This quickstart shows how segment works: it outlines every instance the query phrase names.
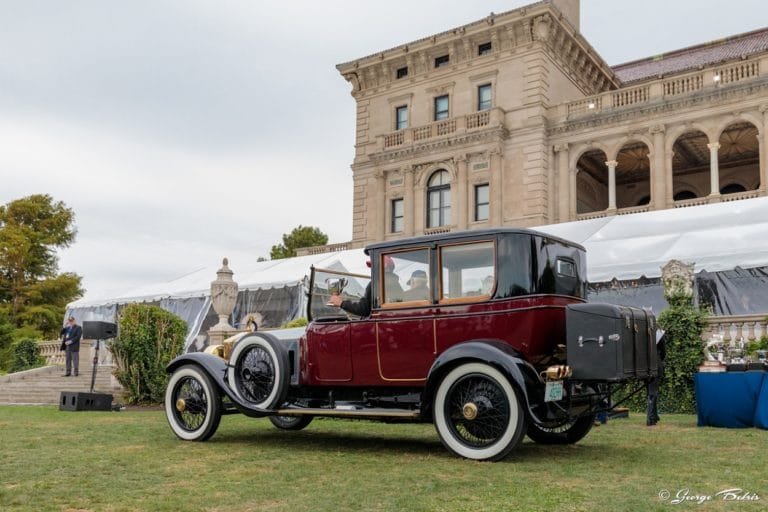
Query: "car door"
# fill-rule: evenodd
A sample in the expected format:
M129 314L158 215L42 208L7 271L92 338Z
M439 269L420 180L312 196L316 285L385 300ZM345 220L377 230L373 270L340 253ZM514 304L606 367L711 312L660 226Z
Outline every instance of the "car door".
M431 249L427 247L418 247L381 254L378 267L381 272L379 282L385 285L378 287L377 308L371 315L375 323L375 331L379 376L385 382L417 383L425 381L435 356L435 311L433 307L433 286L431 272ZM387 267L388 261L392 267L391 274Z
M311 320L306 332L306 363L311 381L315 384L349 382L353 379L353 369L350 336L350 327L353 322L360 322L339 308L328 305L330 294L340 293L345 300L358 301L364 294L369 277L332 270L312 268L310 279L310 294L308 308L308 315Z

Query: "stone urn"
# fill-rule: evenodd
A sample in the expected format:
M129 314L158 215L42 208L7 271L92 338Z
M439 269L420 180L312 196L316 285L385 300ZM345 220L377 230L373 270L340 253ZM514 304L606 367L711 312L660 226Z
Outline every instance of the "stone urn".
M217 279L211 283L211 293L212 305L219 318L218 323L210 330L221 331L231 331L236 330L229 323L229 319L234 309L238 293L238 285L233 279L233 272L228 266L228 259L224 258L222 267L217 272Z

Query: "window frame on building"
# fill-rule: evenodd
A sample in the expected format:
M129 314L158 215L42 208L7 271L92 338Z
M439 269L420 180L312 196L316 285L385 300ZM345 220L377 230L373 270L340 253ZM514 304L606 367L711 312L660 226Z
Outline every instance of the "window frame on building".
M408 105L399 105L395 107L395 132L409 127L409 118ZM401 114L405 113L404 114L404 118L401 118Z
M490 215L490 190L489 183L482 183L474 186L474 210L473 218L475 222L489 221ZM481 189L485 189L485 193L486 197L484 202L480 201L479 193ZM480 211L480 207L484 207L485 212L485 216L481 218Z
M450 118L450 94L444 94L439 96L434 97L433 102L433 117L434 121L438 121ZM444 100L445 105L445 109L438 110L438 103Z
M492 51L492 43L491 41L487 41L487 42L479 44L478 47L478 56L486 55L491 53Z
M427 181L426 194L426 225L428 229L450 226L451 222L451 192L450 173L444 169L436 169L430 176ZM437 217L436 222L433 222L433 212L436 212ZM433 181L440 176L440 183L434 184Z
M450 64L450 55L449 54L445 54L434 58L434 67L435 69L440 68L446 66Z
M408 66L404 66L396 69L396 79L400 79L404 78L408 76Z
M403 198L393 198L390 202L390 229L391 233L400 233L404 232L404 202Z
M477 111L481 111L488 110L493 108L493 87L492 83L485 83L477 86ZM483 94L487 92L488 97L484 99Z

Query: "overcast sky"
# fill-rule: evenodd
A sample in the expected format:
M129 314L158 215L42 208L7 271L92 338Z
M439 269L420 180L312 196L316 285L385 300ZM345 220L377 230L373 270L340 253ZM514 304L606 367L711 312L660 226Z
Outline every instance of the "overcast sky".
M319 226L335 243L351 239L352 184L349 166L353 157L354 107L349 85L337 72L334 65L529 3L525 1L395 0L384 2L309 0L196 0L68 1L0 0L0 204L32 193L48 193L75 209L79 234L75 244L60 254L61 269L83 275L89 297L98 296L144 284L168 281L229 256L235 272L239 261L268 255L270 246L298 224ZM582 0L581 33L611 65L768 26L768 11L763 0Z

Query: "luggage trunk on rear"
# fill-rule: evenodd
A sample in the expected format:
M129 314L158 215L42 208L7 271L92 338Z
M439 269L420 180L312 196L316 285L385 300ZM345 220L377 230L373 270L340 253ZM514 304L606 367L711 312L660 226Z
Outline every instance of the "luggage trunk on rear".
M573 379L615 382L646 378L657 375L656 329L655 316L641 309L617 305L584 303L568 305L566 316L567 340L567 363L573 369Z

